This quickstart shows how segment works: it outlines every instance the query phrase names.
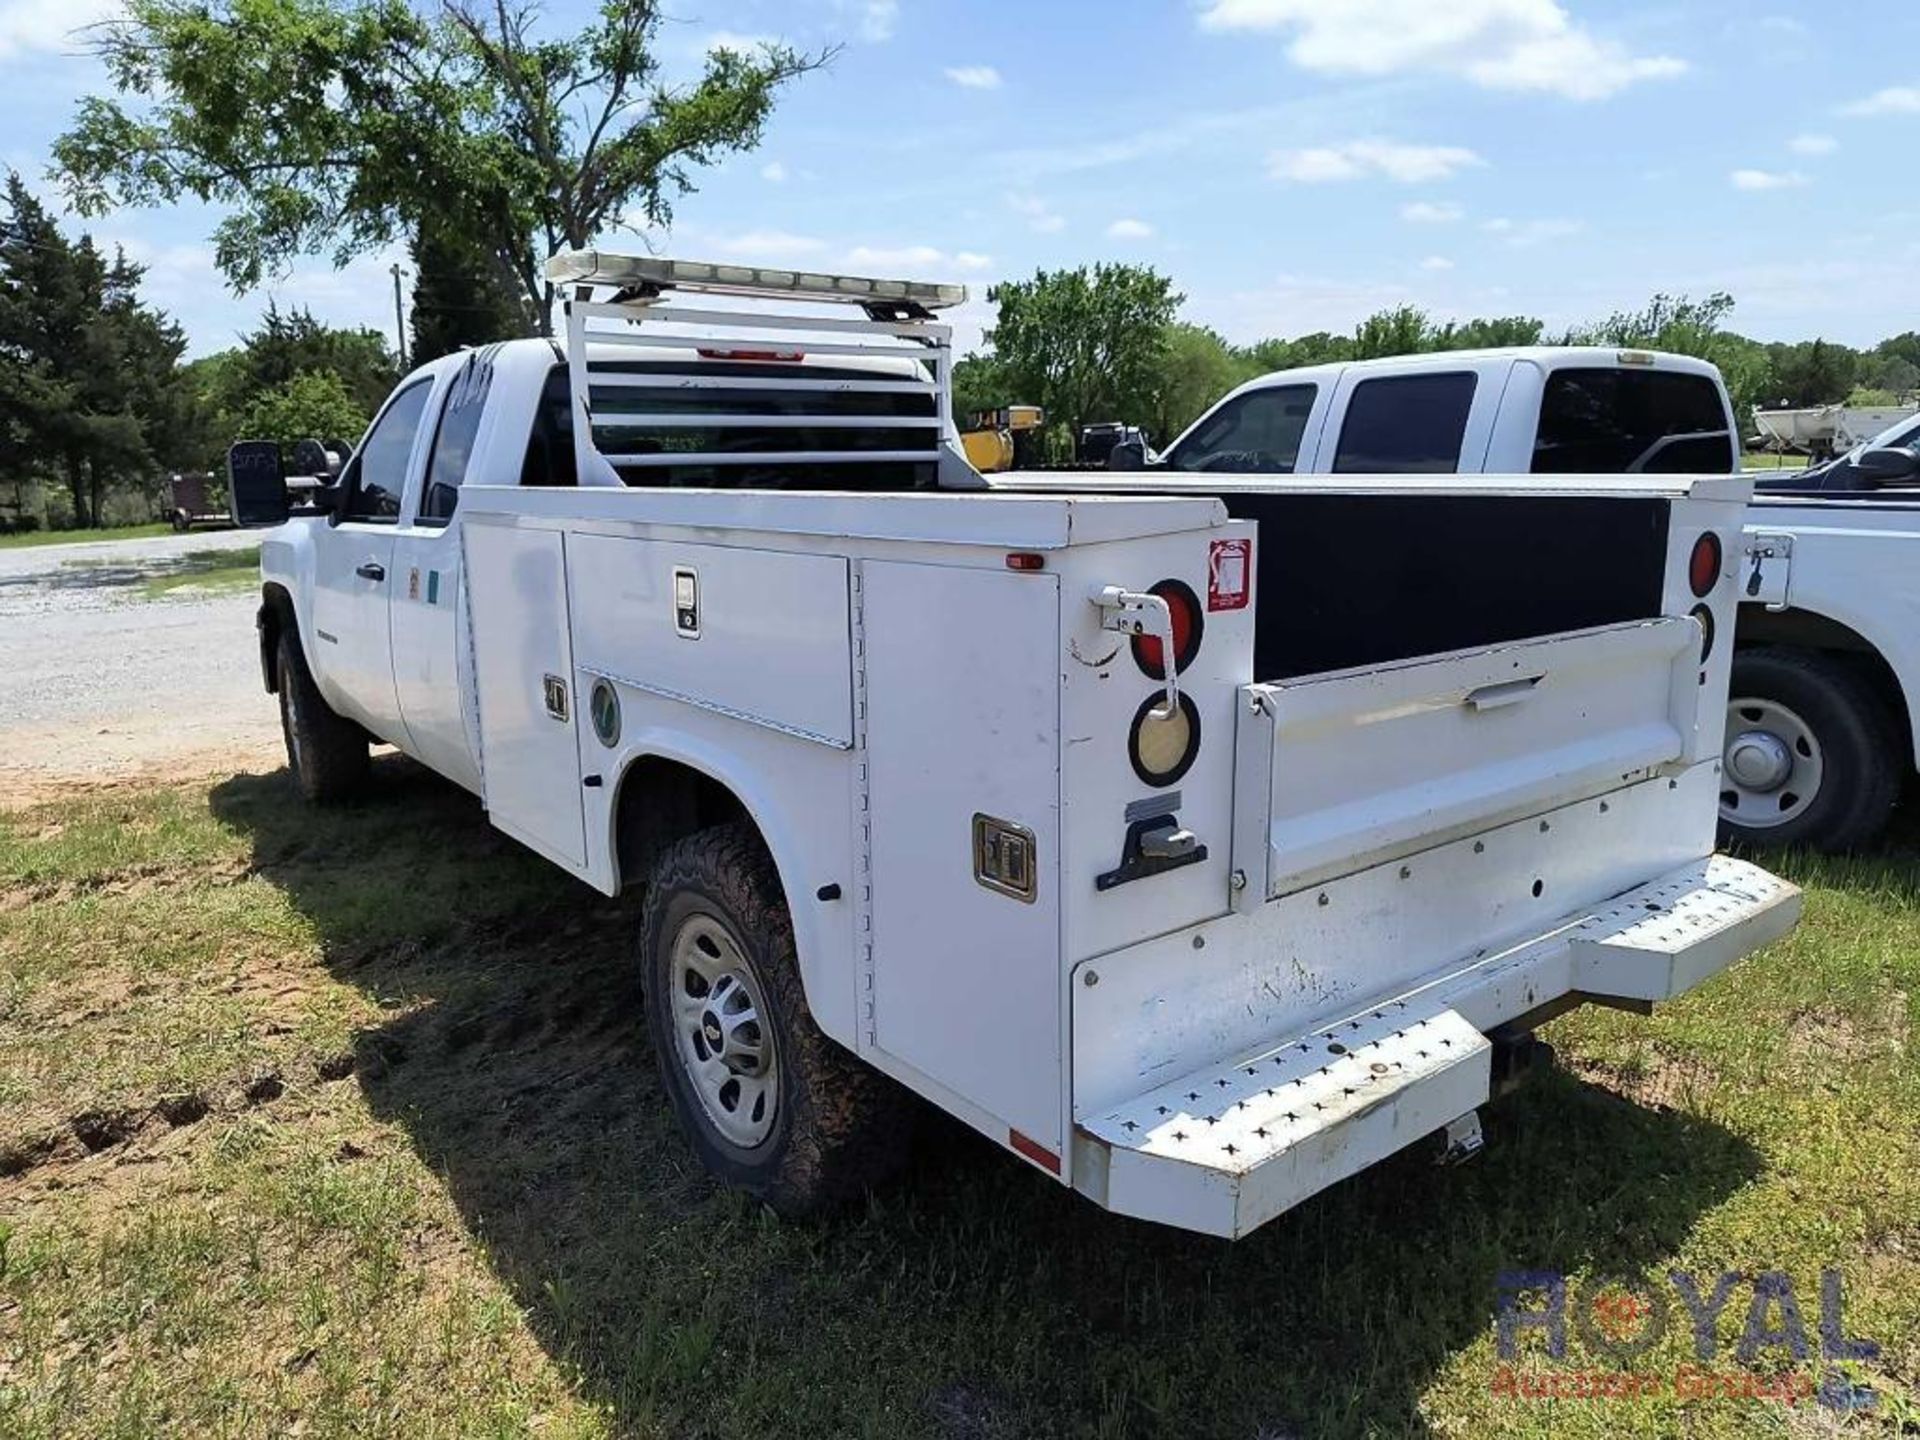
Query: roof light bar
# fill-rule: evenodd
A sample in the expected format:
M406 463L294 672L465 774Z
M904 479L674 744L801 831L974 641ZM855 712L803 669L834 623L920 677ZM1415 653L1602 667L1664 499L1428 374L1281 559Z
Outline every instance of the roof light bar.
M894 300L915 302L931 310L963 304L968 296L965 286L903 280L880 279L758 267L624 255L595 249L559 252L546 262L546 277L555 284L644 285L692 290L786 296L858 303Z

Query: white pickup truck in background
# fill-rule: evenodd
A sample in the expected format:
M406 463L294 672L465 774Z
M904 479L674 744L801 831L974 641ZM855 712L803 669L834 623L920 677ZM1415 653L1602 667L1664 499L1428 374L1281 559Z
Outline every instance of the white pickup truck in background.
M1641 1010L1699 983L1794 923L1799 893L1753 865L1712 854L1729 658L1747 480L1734 476L1342 476L1334 483L1224 474L1186 495L988 492L951 438L948 287L592 254L556 256L550 273L569 290L566 347L517 340L436 360L402 381L317 513L291 516L262 542L261 658L301 788L320 801L367 782L369 741L388 742L482 797L492 823L603 893L644 888L638 954L662 1082L695 1151L714 1173L792 1214L833 1202L882 1176L905 1152L904 1087L1106 1208L1219 1235L1239 1236L1327 1185L1430 1135L1456 1155L1478 1148L1478 1116L1535 1025L1584 1000ZM277 520L285 494L236 482L236 506Z
M1732 406L1716 366L1688 357L1644 350L1536 346L1434 353L1329 364L1270 373L1243 384L1216 403L1144 468L1163 474L1219 473L1320 475L1397 473L1701 474L1739 471L1739 448Z

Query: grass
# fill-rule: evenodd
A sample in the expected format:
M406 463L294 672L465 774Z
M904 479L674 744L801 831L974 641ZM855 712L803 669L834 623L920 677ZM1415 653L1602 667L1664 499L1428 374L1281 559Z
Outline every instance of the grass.
M929 1119L909 1173L854 1211L819 1226L782 1225L708 1181L671 1127L637 1018L630 909L597 898L489 829L476 803L404 761L379 763L374 797L342 812L306 811L278 773L196 787L103 791L0 817L0 1434L12 1437L193 1435L658 1437L849 1436L1581 1436L1893 1434L1920 1424L1920 1063L1911 1042L1920 975L1920 837L1912 828L1880 859L1779 862L1810 889L1806 921L1795 935L1650 1018L1584 1010L1549 1028L1564 1065L1488 1109L1488 1151L1469 1166L1438 1171L1406 1155L1342 1184L1231 1247L1103 1214L952 1123ZM1502 1269L1552 1267L1576 1278L1785 1270L1814 1329L1822 1266L1843 1273L1847 1330L1883 1347L1859 1372L1882 1396L1877 1411L1841 1421L1814 1407L1741 1400L1535 1401L1495 1398L1494 1283ZM1684 1315L1634 1371L1666 1374L1692 1356ZM1750 1293L1742 1287L1721 1323L1723 1372ZM1771 1376L1788 1364L1772 1349L1751 1368Z
M161 521L136 525L90 529L55 530L0 534L0 549L13 549L55 545L156 537L170 533L170 526Z
M196 591L222 591L248 589L258 584L260 548L257 544L238 548L188 551L165 570L142 581L141 591L145 598L153 599L184 589Z

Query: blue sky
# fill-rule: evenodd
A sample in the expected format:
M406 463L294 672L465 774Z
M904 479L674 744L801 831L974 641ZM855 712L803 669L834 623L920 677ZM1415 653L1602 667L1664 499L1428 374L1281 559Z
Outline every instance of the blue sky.
M657 245L673 254L967 281L979 295L992 279L1105 258L1153 263L1188 295L1184 314L1240 341L1350 326L1369 311L1406 301L1445 316L1528 313L1560 325L1640 303L1656 290L1734 293L1734 327L1764 339L1826 336L1858 345L1920 326L1920 7L1894 0L1692 0L1684 5L1568 0L972 0L681 0L660 38L672 70L691 75L707 45L779 37L803 46L844 45L836 62L788 91L759 150L707 173ZM49 142L101 76L67 33L112 0L0 0L1 158L42 186ZM186 326L195 354L221 348L256 319L268 291L233 296L210 264L208 212L122 211L90 227L151 266L150 293ZM316 258L268 288L328 320L393 327L385 254L339 270ZM581 0L554 0L556 26L588 13ZM982 301L962 314L963 339L991 318Z

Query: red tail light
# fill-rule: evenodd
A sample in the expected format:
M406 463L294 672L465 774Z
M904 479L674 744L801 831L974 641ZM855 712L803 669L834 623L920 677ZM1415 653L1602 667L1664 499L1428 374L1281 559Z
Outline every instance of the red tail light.
M701 358L746 361L766 361L795 362L804 360L806 354L799 350L749 349L722 347L699 347L696 352Z
M1192 589L1179 580L1166 579L1151 586L1149 592L1167 601L1171 617L1175 650L1176 673L1183 671L1193 662L1201 643L1204 619L1199 599ZM1141 670L1151 678L1161 680L1166 677L1162 637L1152 634L1140 634L1132 637L1133 655Z
M1689 561L1689 581L1692 592L1697 598L1704 598L1711 592L1719 580L1722 568L1723 552L1721 541L1715 532L1703 532L1695 542Z

